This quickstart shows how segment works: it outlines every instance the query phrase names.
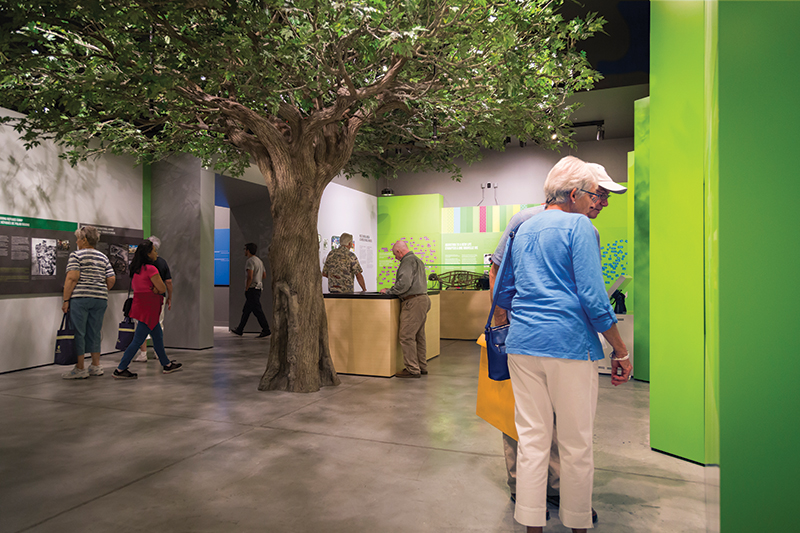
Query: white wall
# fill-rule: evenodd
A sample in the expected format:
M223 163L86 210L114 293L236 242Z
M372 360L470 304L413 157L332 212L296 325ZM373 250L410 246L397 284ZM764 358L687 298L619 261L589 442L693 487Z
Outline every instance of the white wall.
M142 225L142 168L134 166L133 158L106 156L72 167L65 161L58 158L59 150L53 142L43 142L41 146L28 151L10 126L6 125L0 127L0 214L29 217L139 229ZM0 296L0 372L52 363L56 331L61 319L61 294L28 296L24 295ZM103 328L103 353L114 351L118 323L122 318L122 306L127 294L111 294ZM9 116L20 116L13 112L0 108L0 113Z
M443 194L445 207L457 207L481 205L506 205L545 202L542 188L548 172L559 159L566 155L574 155L587 161L602 164L614 181L627 182L627 153L633 150L633 138L625 138L579 143L576 149L565 150L559 153L530 146L520 148L518 144L509 144L504 152L485 151L482 160L470 166L462 166L462 179L459 183L451 179L449 175L435 172L427 172L400 175L396 181L381 180L379 188L388 187L393 189L395 195L427 194ZM491 182L498 187L490 191L481 189L481 183Z
M345 232L352 234L355 244L355 253L363 270L363 275L368 291L377 291L377 197L333 182L327 186L322 198L318 221L318 232L322 240L320 244L320 269L331 249L330 242L332 236L338 236ZM327 278L323 278L323 292L328 292ZM354 290L361 290L356 280Z

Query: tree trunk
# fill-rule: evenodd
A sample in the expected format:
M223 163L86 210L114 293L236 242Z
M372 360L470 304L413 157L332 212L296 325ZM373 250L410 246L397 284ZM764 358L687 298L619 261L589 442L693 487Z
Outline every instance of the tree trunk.
M259 390L279 390L295 392L316 392L323 386L339 385L340 381L333 366L328 345L327 320L322 292L321 273L319 265L318 214L323 187L297 185L303 182L307 184L315 180L296 177L292 180L296 187L270 187L274 228L272 242L269 248L269 256L272 272L275 329L272 333L267 367L259 385Z

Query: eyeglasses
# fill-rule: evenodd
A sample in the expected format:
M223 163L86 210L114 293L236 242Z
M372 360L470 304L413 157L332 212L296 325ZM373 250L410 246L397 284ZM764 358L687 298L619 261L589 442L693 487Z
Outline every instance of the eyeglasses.
M601 194L591 192L587 190L581 189L579 189L579 190L588 194L593 197L595 201L607 201L609 197L609 193Z

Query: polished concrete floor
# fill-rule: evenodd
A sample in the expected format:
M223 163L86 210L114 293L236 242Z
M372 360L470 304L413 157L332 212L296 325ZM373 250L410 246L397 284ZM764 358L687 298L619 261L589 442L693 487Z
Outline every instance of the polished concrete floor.
M341 375L342 385L311 394L259 392L256 387L265 364L269 340L235 336L217 328L214 348L202 351L170 351L170 356L184 363L184 371L163 376L156 361L131 364L140 377L135 381L116 381L110 375L121 354L103 356L106 376L75 381L60 380L61 368L52 366L0 375L0 532L464 532L525 532L515 521L507 490L500 433L475 415L479 347L471 341L442 341L442 355L429 363L430 374L418 381ZM649 385L635 381L617 389L602 377L596 422L594 506L599 514L598 532L678 532L706 530L706 476L702 467L651 451L648 442ZM545 531L567 532L554 512Z

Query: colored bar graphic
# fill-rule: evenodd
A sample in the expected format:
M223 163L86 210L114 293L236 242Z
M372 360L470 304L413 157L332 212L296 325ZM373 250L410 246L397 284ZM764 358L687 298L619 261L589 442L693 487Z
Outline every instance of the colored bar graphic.
M486 210L487 210L486 206L479 206L479 232L487 232L487 215Z

